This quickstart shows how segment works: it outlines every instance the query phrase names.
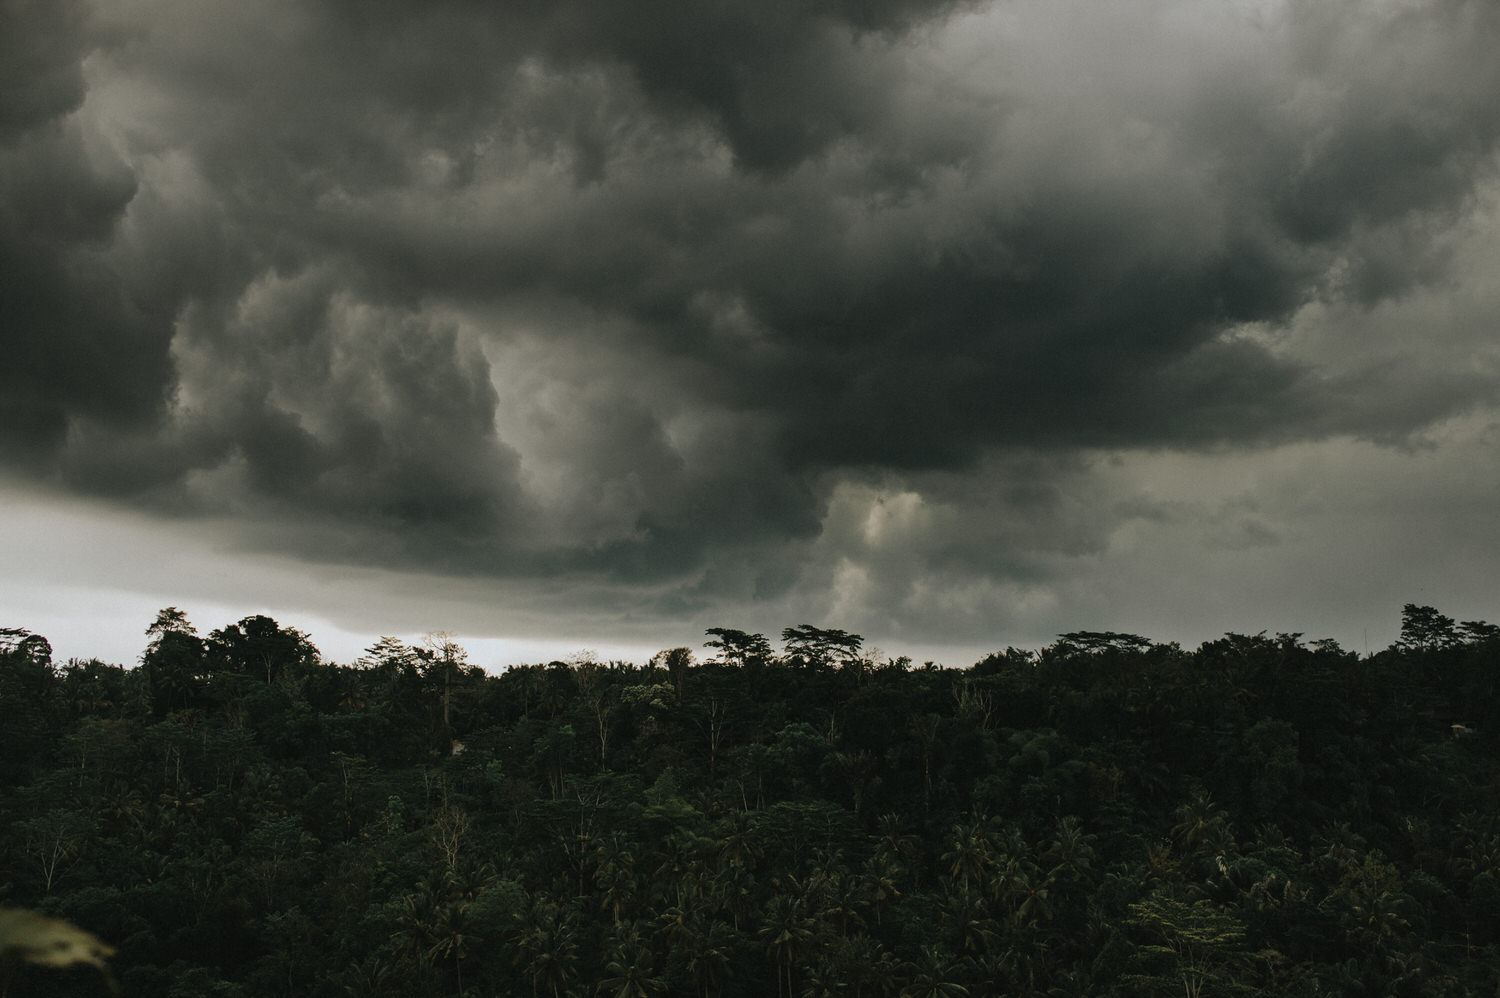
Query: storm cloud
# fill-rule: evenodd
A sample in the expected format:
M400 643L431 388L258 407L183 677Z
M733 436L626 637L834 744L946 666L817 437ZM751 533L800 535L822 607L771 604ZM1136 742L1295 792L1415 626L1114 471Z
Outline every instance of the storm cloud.
M0 456L20 480L170 517L222 517L248 543L311 559L555 587L558 608L689 619L761 605L808 606L857 628L878 619L897 631L972 629L1066 590L1060 580L1133 530L1188 517L1239 552L1288 536L1257 509L1174 505L1113 468L1128 455L1254 455L1339 441L1405 452L1450 421L1491 410L1500 378L1485 283L1500 134L1500 8L1481 2L881 2L422 2L123 0L115 3L0 1L0 351Z

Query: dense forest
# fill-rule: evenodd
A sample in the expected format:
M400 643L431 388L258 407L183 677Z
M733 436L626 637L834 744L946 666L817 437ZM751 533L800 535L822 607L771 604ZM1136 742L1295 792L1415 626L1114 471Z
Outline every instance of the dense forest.
M1499 628L1408 604L1397 644L1365 657L1295 634L1228 635L1191 651L1125 634L1076 632L1037 652L1009 649L961 670L868 656L858 634L804 625L783 631L780 652L762 635L715 627L703 649L671 648L644 665L577 658L485 674L443 635L415 646L384 637L353 665L327 664L303 633L258 615L201 636L179 610L161 611L137 666L54 660L44 636L0 629L0 908L48 926L77 926L114 950L109 958L42 967L16 946L0 967L4 994L216 996L654 996L1495 995L1500 988Z

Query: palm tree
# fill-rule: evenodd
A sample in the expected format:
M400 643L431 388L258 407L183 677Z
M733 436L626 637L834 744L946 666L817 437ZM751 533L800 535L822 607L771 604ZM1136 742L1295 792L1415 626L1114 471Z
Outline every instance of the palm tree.
M814 935L815 923L805 915L800 904L792 898L779 893L772 900L767 910L765 925L757 932L767 952L778 964L778 995L790 994L793 990L793 969L797 961L802 957ZM785 977L785 990L782 986L783 970Z
M878 941L862 933L832 938L823 948L818 963L818 978L834 983L833 992L859 998L867 994L890 994L901 975L901 966Z
M1023 850L1007 856L999 866L998 873L988 884L991 896L1003 899L1011 906L1013 912L1029 897L1033 895L1040 885L1045 886L1042 871Z
M738 868L753 869L764 851L756 840L753 823L747 812L733 811L726 814L719 820L716 837L719 844L719 862Z
M459 997L463 996L462 960L467 956L466 946L470 939L465 918L468 902L461 898L453 898L436 908L434 921L428 931L431 942L425 954L426 962L433 963L439 960L451 959L455 970Z
M920 963L908 965L908 971L911 975L910 981L900 993L900 998L958 998L969 994L965 987L951 980L954 969L954 961L945 958L936 947L927 946L922 948L922 959Z
M945 893L941 903L944 924L952 931L958 947L964 953L979 956L992 950L999 937L1000 926L986 912L982 896L965 884L952 885Z
M103 821L106 831L119 834L128 829L138 827L144 818L146 807L142 794L124 781L113 781L103 793L96 808L96 812Z
M529 921L518 942L517 963L525 963L526 972L531 978L534 998L544 989L554 998L571 992L569 986L576 976L578 949L576 929L560 905L550 901L538 901L532 908Z
M431 948L437 938L438 932L440 897L427 881L418 882L417 889L402 899L402 909L397 923L398 929L392 936L399 958L425 981L431 968L432 956Z
M708 891L713 900L716 911L729 914L735 932L740 931L744 920L753 912L752 898L756 887L756 881L748 871L739 867L728 867L718 871L708 885Z
M611 911L614 923L620 923L622 909L634 900L637 889L635 869L635 858L628 848L625 838L618 833L613 833L595 849L596 867L594 877L595 883L602 890L601 905Z
M374 998L387 993L387 981L391 974L391 967L378 956L372 954L349 967L333 979L337 983L341 983L344 994L352 998Z
M864 869L858 880L858 888L861 906L873 912L877 927L881 924L882 915L888 907L901 897L891 870L880 863L873 855L866 863Z
M1062 819L1053 839L1042 856L1054 865L1048 874L1049 881L1061 876L1090 885L1094 882L1093 863L1096 854L1092 846L1097 837L1083 833L1079 819L1070 815Z
M716 988L720 975L728 974L735 933L719 919L712 919L703 922L698 932L687 944L687 968L700 988L705 998Z
M861 931L864 927L864 922L860 909L864 907L862 894L855 879L843 873L837 872L823 877L818 917L831 924L836 923L839 936L849 935L851 924Z
M1177 821L1172 830L1172 835L1190 855L1198 855L1228 852L1235 847L1227 813L1217 807L1208 793L1200 790L1194 793L1188 801L1176 809L1174 816Z
M1015 926L1025 926L1048 920L1053 916L1049 899L1049 881L1043 881L1032 873L1040 873L1034 866L1030 869L1019 869L1011 879L1009 889L1009 896L1014 906L1012 919Z
M947 867L952 878L967 887L983 883L991 867L995 865L994 844L982 822L973 821L968 824L954 826L949 850L942 855L942 860Z
M634 923L625 922L616 924L604 969L606 974L596 987L596 993L614 998L650 998L665 991L665 984L661 978L652 976L653 955L649 947L643 942Z
M872 855L893 878L909 873L913 875L914 886L920 858L920 841L918 837L903 830L900 816L893 813L882 816L877 823L877 838Z
M705 895L681 905L667 908L660 917L663 933L671 950L684 956L687 968L705 997L721 972L727 972L733 933L719 918L712 917L706 907L711 903Z

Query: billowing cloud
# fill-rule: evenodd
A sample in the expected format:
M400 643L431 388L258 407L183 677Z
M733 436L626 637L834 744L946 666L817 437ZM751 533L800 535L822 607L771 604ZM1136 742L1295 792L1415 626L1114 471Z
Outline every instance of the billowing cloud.
M1044 2L724 3L222 2L5 3L0 106L0 346L6 354L0 445L13 474L164 515L226 517L254 540L318 559L510 581L555 580L558 607L681 617L810 603L843 620L945 630L1063 604L1069 574L1165 512L1108 470L1115 454L1265 455L1279 448L1364 440L1399 449L1497 402L1492 298L1482 291L1495 255L1500 12L1483 2ZM1250 508L1214 513L1217 550L1276 548L1291 532Z

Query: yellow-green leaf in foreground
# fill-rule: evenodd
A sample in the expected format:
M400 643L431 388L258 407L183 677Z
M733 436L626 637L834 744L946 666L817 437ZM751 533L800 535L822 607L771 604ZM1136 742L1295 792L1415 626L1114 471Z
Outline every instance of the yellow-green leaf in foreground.
M21 960L45 966L64 967L84 962L106 971L104 960L114 953L113 949L93 935L67 922L50 918L22 909L0 907L0 958Z

